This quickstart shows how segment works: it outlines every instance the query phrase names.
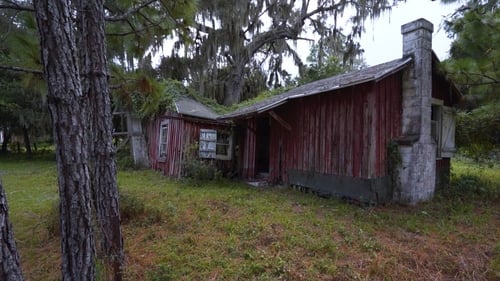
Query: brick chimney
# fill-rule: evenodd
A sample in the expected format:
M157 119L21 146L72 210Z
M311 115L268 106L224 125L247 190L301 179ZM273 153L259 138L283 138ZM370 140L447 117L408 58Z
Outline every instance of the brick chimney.
M401 26L401 31L403 38L403 57L412 57L412 64L403 72L402 115L402 137L399 143L399 150L402 162L398 172L399 180L394 191L394 199L399 202L407 204L413 204L433 198L435 188L436 152L436 145L431 136L432 80L432 40L433 24L424 19L419 19Z

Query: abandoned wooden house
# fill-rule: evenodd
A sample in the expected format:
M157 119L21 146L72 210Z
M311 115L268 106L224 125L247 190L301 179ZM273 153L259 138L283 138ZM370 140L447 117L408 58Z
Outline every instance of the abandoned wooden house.
M226 115L218 116L201 104L189 98L182 98L177 101L175 110L158 117L148 127L150 165L170 176L180 176L183 156L187 145L199 141L199 157L232 162L240 178L247 180L260 179L275 184L295 185L311 189L321 194L347 197L362 201L379 202L392 200L411 204L432 198L437 184L446 182L450 169L450 159L454 151L454 120L452 107L462 97L457 89L438 69L439 60L431 49L433 25L422 18L402 26L403 42L403 58L375 66L313 82Z
M240 177L247 179L261 177L270 182L307 187L321 194L343 196L359 200L376 202L392 200L411 204L432 198L437 183L445 182L450 170L450 159L454 150L454 123L452 106L460 100L460 93L438 70L438 59L431 49L433 25L424 18L402 26L403 42L403 58L303 85L277 96L229 114L221 116L220 120L231 120L236 125Z
M221 166L229 166L231 161L232 147L231 130L230 123L226 121L217 120L218 115L214 113L211 109L189 97L181 97L174 101L175 109L167 111L157 117L147 125L147 138L149 153L150 165L153 169L162 171L166 175L174 177L180 177L183 173L183 165L188 153L192 153L194 148L200 158L211 160L213 162L223 162Z

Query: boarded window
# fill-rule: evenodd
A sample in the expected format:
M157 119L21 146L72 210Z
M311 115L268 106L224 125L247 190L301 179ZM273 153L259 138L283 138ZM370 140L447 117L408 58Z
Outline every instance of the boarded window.
M199 157L202 158L212 159L227 160L231 160L232 142L231 132L220 131L209 129L200 129L199 153Z
M199 158L204 158L215 159L216 157L217 130L204 129L200 130L199 152Z
M159 143L159 150L158 154L160 160L165 160L167 156L168 140L168 132L169 126L168 121L163 121L160 126Z

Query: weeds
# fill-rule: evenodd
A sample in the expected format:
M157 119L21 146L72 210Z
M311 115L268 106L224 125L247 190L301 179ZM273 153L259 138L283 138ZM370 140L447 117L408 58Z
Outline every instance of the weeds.
M132 223L137 224L143 226L149 226L149 225L161 222L162 218L162 213L159 209L152 207L147 206L140 198L131 194L127 192L122 191L120 194L120 213L123 224Z
M120 171L118 176L121 198L121 209L127 266L124 280L405 280L496 280L500 274L500 246L498 242L500 205L494 197L485 195L483 188L494 191L498 176L498 170L486 167L480 169L460 162L454 164L454 176L451 188L440 192L433 201L408 208L393 204L363 209L330 199L326 199L285 189L256 188L229 181L200 181L197 187L188 182L173 181L153 171ZM54 163L44 160L26 162L12 159L1 160L0 169L10 205L16 235L27 280L58 280L59 242L49 218L57 218L57 190ZM467 173L476 177L466 177Z

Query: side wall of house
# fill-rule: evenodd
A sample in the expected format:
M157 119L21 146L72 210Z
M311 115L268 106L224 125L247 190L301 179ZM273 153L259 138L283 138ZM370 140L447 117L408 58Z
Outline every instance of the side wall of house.
M273 112L290 125L289 129L270 115L270 167L269 176L271 181L277 182L281 181L289 182L289 175L291 171L308 174L327 175L367 179L373 179L387 176L387 146L392 139L400 135L401 105L401 75L397 73L376 83L367 83L328 93L307 97L287 103Z
M169 113L154 119L149 124L147 131L147 139L151 168L155 170L161 170L165 175L173 177L180 177L182 173L182 168L185 150L189 146L199 141L200 133L200 129L216 129L220 126L202 121L198 122L193 119L185 118L174 113ZM159 157L160 126L165 121L168 125L166 157L162 158Z
M155 118L149 125L147 129L147 138L151 167L155 170L161 170L166 176L179 177L181 174L181 168L183 148L186 139L189 139L189 130L184 129L187 125L185 121L174 114L169 114ZM160 129L162 122L168 122L168 126L166 158L160 160L159 153Z
M401 94L402 88L400 71L376 83L372 82L290 101L283 105L259 116L239 121L238 135L240 176L245 179L252 179L256 177L258 152L260 131L258 124L267 119L269 123L269 173L268 180L272 183L282 183L303 186L315 190L319 193L339 195L371 201L381 193L388 192L387 188L388 184L387 149L389 143L401 134Z

